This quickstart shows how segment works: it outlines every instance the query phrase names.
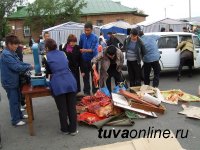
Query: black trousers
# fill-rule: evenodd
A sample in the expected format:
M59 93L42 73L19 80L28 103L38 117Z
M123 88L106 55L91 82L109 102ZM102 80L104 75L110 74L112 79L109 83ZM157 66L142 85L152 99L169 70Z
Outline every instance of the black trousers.
M145 63L144 64L144 84L146 85L150 85L150 74L152 68L154 72L153 87L158 87L159 85L160 69L161 71L159 61L153 61L155 62Z
M80 74L79 67L73 68L71 67L70 69L72 72L77 82L77 92L80 92L81 91L80 78Z
M107 72L108 74L108 79L106 81L106 85L110 93L111 93L112 89L111 88L111 78L114 77L116 86L118 84L116 83L123 82L123 77L122 79L121 73L116 70L116 67L110 67Z
M67 94L57 95L59 96L54 96L55 101L59 112L59 117L60 121L61 131L66 132L71 132L71 133L76 131L77 129L77 121L76 104L76 94L74 93L65 93Z
M90 95L91 88L90 83L90 74L93 79L93 73L92 64L93 63L84 61L83 63L85 64L83 64L85 72L85 76L83 77L84 87L83 89L84 93L85 94ZM92 92L95 93L96 93L97 89L98 88L95 88L93 81L92 79L91 83L92 81ZM98 69L98 66L97 67Z
M193 59L194 58L190 58L184 57L180 59L180 62L178 70L178 75L180 76L182 71L182 67L185 65L187 65L189 67L189 71L191 75L192 73Z
M127 61L128 72L130 83L130 87L137 86L141 86L141 65L137 63L139 62L135 61Z

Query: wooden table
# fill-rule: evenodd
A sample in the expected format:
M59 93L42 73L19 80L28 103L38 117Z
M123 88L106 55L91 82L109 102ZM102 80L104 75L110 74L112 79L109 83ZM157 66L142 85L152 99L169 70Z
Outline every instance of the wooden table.
M34 134L33 124L34 116L32 101L32 98L47 96L50 96L51 94L51 92L49 88L47 87L33 87L30 85L24 85L22 89L22 94L25 96L26 106L28 117L29 132L32 137Z

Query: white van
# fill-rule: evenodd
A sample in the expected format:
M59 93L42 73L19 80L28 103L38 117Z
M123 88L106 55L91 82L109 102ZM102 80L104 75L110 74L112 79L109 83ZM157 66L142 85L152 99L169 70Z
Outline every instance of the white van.
M180 60L180 51L181 50L177 51L175 49L180 42L186 38L190 38L193 40L194 46L194 68L200 68L200 41L197 35L193 34L194 33L180 32L155 32L151 33L145 33L145 35L158 35L162 37L157 42L161 57L159 63L160 61L161 70L177 70ZM126 66L127 61L125 58L124 67L124 68L128 68Z

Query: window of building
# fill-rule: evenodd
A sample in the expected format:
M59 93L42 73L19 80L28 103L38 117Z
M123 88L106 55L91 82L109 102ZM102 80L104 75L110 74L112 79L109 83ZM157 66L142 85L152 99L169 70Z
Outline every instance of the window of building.
M31 34L30 27L28 26L24 26L24 36L26 37L27 36L31 36Z
M96 23L97 26L102 26L103 24L103 20L97 20Z
M124 19L118 19L115 21L124 21Z

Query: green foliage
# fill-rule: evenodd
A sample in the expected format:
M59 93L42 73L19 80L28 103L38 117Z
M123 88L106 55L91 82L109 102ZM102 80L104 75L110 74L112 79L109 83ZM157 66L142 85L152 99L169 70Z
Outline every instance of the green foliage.
M0 21L1 19L0 24L0 39L3 37L1 36L5 36L9 30L9 27L8 29L7 23L4 17L8 15L14 11L16 7L16 6L24 4L24 0L0 0Z
M11 29L9 25L8 24L7 20L5 19L4 18L2 22L3 26L1 34L1 36L4 37L9 33L10 33Z
M60 23L68 21L78 21L80 17L81 11L81 9L87 4L83 1L85 0L35 0L35 2L31 4L28 4L28 8L27 9L29 16L26 21L27 24L32 26L33 27L40 25L44 28L51 27L55 25L57 24L55 23Z

